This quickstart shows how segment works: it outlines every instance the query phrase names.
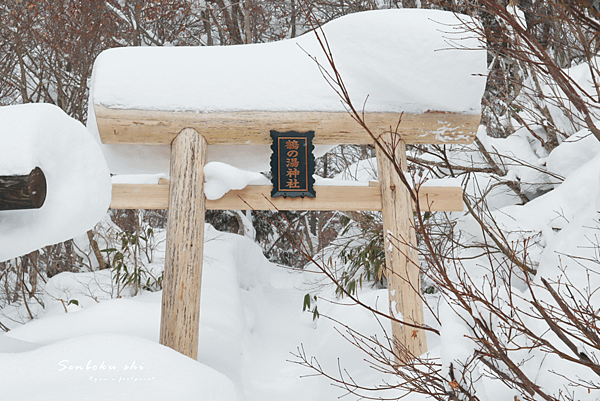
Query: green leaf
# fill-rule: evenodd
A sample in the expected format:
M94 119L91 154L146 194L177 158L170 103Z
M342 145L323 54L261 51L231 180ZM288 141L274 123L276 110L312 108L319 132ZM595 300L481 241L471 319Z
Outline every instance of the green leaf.
M303 307L303 311L310 310L311 300L310 294L308 292L304 297Z
M355 280L351 280L348 286L348 291L350 294L354 294L356 290L356 284Z
M78 300L74 299L73 299L69 300L69 301L67 305L73 304L79 306L79 304Z

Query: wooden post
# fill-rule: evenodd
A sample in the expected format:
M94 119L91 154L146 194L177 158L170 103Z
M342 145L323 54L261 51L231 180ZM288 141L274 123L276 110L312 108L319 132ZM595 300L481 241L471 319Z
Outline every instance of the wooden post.
M198 351L200 300L200 293L203 251L205 214L205 199L203 190L205 158L207 143L203 136L193 129L189 128L180 132L171 145L171 150L169 214L168 218L160 334L160 343L196 360Z
M46 197L47 189L45 176L42 170L38 166L31 171L29 175L22 175L0 176L0 210L36 209L42 207Z
M416 239L410 194L398 175L392 163L377 146L378 173L382 197L382 207L384 242L391 313L397 318L410 323L423 324L423 308L420 290L420 281L418 263L418 255L416 251ZM396 351L399 351L398 362L408 362L412 355L419 356L427 350L426 339L424 330L413 328L397 322L392 322L392 333ZM397 163L401 164L403 171L406 171L406 158L405 143L396 136L387 135L383 138L385 144L391 145L388 150L394 157ZM410 354L404 354L398 344L405 346Z

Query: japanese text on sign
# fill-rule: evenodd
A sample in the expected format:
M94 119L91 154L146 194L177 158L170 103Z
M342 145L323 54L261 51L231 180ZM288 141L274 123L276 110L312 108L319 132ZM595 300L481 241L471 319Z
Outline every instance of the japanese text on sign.
M302 134L295 132L280 133L275 131L270 131L273 138L273 153L271 161L272 173L273 177L272 181L274 186L272 193L272 197L281 196L302 197L306 196L313 197L315 196L312 186L313 181L312 174L314 170L314 157L312 153L312 132Z

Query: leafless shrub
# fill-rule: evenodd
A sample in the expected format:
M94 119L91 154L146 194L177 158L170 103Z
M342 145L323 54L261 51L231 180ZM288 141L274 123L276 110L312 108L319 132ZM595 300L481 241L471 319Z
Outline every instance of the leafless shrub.
M574 400L599 388L600 364L596 356L600 346L600 334L595 297L597 290L593 285L598 259L567 255L570 259L579 263L581 268L577 271L563 270L558 279L552 280L538 275L537 266L529 255L537 240L537 233L507 231L496 219L497 215L487 207L485 201L465 196L468 213L482 232L477 238L459 238L454 232L432 227L428 212L416 209L414 225L420 241L421 271L447 306L446 311L437 313L438 327L420 327L439 334L457 321L470 345L460 358L449 363L417 355L411 355L407 348L388 336L384 339L367 336L340 322L342 336L364 352L367 362L375 369L395 376L397 381L374 386L359 384L340 366L337 372L326 371L314 358L308 357L302 347L298 349L295 361L330 379L349 393L368 399L399 399L413 391L440 400L477 400L480 383L490 378L500 381L515 392L515 400ZM571 90L570 102L580 102L577 111L592 132L587 120L593 115L589 104L582 104L569 77L558 71L556 62L546 66L548 53L533 40L532 34L521 29L520 38L529 42L523 52L538 57L536 72L549 74L566 91ZM345 104L350 114L367 132L371 133L360 111L354 109L333 59L328 57L328 65L334 73L324 75ZM380 319L397 320L393 316L372 310L346 291L341 280L325 262L310 259L342 293L356 303L370 310ZM396 171L411 192L411 198L418 199L418 187L411 186L399 163L389 151L390 144L371 134L374 142L394 164ZM538 382L537 376L545 360L553 360L549 373L564 380L561 386ZM579 275L582 270L588 277L588 285L582 289L571 276ZM442 160L439 165L422 164L423 168L447 169L452 173L453 165ZM500 168L488 150L488 169L495 173ZM576 5L567 5L569 15L589 12ZM489 8L507 21L514 22L505 10ZM390 397L381 397L380 391L403 389ZM323 37L321 43L326 57L332 53ZM591 241L591 246L598 256L599 243ZM523 190L509 186L517 194ZM397 238L398 247L406 240Z

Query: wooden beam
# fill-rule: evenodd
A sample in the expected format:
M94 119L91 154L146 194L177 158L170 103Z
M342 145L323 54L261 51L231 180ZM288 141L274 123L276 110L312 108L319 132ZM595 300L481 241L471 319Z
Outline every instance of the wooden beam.
M27 175L20 175L0 176L0 211L5 210L37 209L42 207L45 201L47 192L47 185L45 176L42 170L38 166Z
M232 190L219 199L206 201L206 210L306 210L325 211L330 210L353 211L372 211L381 210L381 195L379 185L368 186L315 186L317 198L270 198L272 186L249 186L242 190ZM169 205L169 185L147 184L113 184L111 208L116 209L167 209ZM463 211L462 194L462 189L458 187L421 187L419 194L421 211Z
M203 193L204 177L203 169L207 144L203 137L193 129L185 129L177 137L172 145L171 152L169 214L167 224L167 232L160 329L160 343L169 347L193 359L197 359L199 334L200 294L203 256L205 212L205 198ZM162 187L167 185L156 185Z
M334 210L349 211L360 211L379 210L381 206L381 199L379 187L351 186L315 186L316 198L286 198L280 197L274 198L270 197L272 186L249 186L242 190L230 191L220 199L207 201L207 209L212 210L293 210L330 211Z
M270 129L304 131L312 130L316 132L313 144L370 144L374 142L360 125L344 112L224 112L202 113L113 109L100 105L94 105L99 131L103 144L156 144L169 145L181 130L188 127L194 128L203 135L209 144L271 144ZM464 144L473 142L481 116L446 112L428 112L421 114L404 114L400 126L401 134L407 144L449 143ZM374 134L379 135L397 126L400 113L365 113L366 121Z
M169 205L169 185L155 184L112 184L112 198L110 208L113 209L168 209Z

